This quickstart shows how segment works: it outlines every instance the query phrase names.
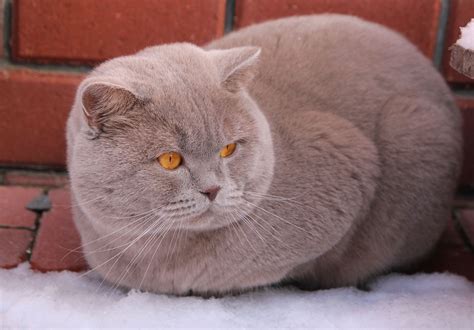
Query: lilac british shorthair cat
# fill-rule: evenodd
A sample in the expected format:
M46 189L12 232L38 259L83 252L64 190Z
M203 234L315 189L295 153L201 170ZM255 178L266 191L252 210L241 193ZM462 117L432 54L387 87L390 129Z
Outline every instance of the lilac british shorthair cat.
M338 15L319 15L275 20L233 32L203 48L188 43L179 43L150 47L133 55L116 58L99 65L80 85L67 125L68 157L75 223L80 233L86 258L91 268L114 286L171 294L223 295L279 283L291 283L306 289L314 289L363 284L376 275L409 267L428 254L444 229L460 169L461 147L461 119L448 88L429 60L402 36L382 26L353 17Z

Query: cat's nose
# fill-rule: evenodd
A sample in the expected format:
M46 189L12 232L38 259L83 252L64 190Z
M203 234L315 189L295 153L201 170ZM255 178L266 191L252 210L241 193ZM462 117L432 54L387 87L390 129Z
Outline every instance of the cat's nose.
M221 188L220 186L213 186L206 189L204 191L200 191L200 193L201 193L207 197L208 197L210 201L213 201L216 197L218 193Z

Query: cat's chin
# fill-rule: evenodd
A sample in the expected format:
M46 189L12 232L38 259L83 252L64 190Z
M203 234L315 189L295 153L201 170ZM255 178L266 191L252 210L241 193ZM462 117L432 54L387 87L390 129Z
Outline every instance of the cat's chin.
M214 230L231 225L232 223L240 221L239 219L230 212L216 211L214 208L210 207L202 213L181 219L177 222L176 227L187 230L200 231L205 231Z

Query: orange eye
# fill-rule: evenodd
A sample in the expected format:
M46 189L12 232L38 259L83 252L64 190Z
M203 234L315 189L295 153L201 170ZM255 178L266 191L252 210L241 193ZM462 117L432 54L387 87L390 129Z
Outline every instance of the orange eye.
M175 169L181 165L182 159L181 155L179 153L175 152L167 152L162 154L158 157L158 161L160 165L164 168L168 170L172 170Z
M236 143L231 143L222 148L219 153L220 157L223 158L227 157L231 155L232 155L236 148Z

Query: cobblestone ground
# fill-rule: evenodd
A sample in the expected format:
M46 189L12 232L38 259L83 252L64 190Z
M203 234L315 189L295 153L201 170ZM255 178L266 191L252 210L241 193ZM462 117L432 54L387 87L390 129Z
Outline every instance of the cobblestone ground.
M0 268L12 268L20 263L28 261L33 269L44 272L65 270L80 271L87 269L87 265L80 250L80 239L72 221L67 175L59 173L29 172L23 171L9 171L0 174ZM431 272L440 272L447 271L464 276L474 282L474 191L467 190L458 194L454 204L453 213L446 230L433 253L416 271Z

